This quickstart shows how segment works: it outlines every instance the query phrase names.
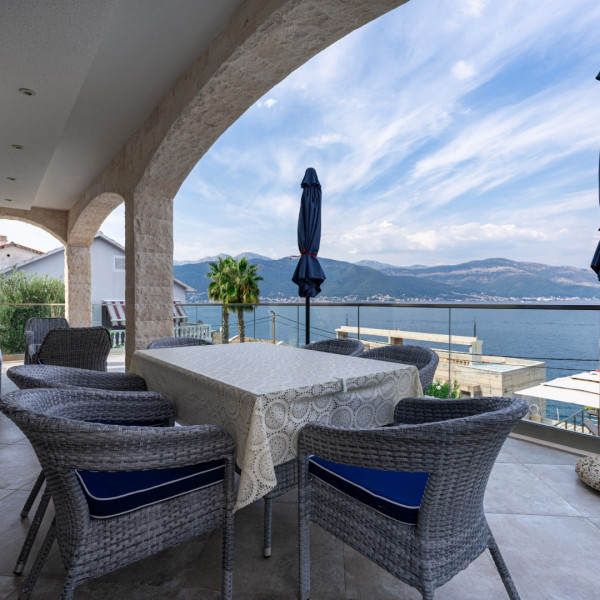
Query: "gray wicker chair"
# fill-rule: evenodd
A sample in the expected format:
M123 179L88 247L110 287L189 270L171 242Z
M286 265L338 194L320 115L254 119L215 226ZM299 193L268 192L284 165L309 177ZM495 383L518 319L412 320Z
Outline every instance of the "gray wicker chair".
M204 339L191 337L165 337L151 342L147 347L147 349L167 348L190 346L213 345L213 342Z
M426 347L413 345L386 345L368 350L360 354L359 357L385 361L395 362L417 366L422 387L424 393L428 386L432 383L439 360L438 354L434 351Z
M61 366L33 364L31 365L21 365L10 367L7 371L8 378L16 384L19 389L36 388L45 388L50 387L54 388L73 389L88 388L119 391L143 391L147 389L145 380L141 376L131 373L100 371Z
M66 575L61 600L72 600L76 587L88 579L95 578L202 534L223 526L222 583L223 598L232 599L233 537L233 509L234 501L233 470L234 445L229 433L214 425L157 428L103 424L84 421L136 422L148 416L149 403L114 397L112 392L50 389L28 389L7 394L0 399L0 408L28 437L44 470L55 508L55 517L22 589L20 599L29 597L53 543L57 538ZM120 473L127 473L126 480L131 482L133 472L152 478L168 476L171 481L180 476L169 469L198 469L199 464L206 473L209 467L216 476L177 495L174 489L169 498L153 498L151 504L140 498L132 507L113 507L113 515L99 514L86 488L89 472L98 472L114 481ZM173 407L162 398L157 404L158 412Z
M67 319L60 317L42 318L44 317L34 317L28 319L24 327L25 343L25 347L24 364L30 364L35 363L34 357L37 353L42 342L49 330L58 327L70 327Z
M54 328L49 331L42 342L38 352L33 358L34 362L42 364L72 367L100 371L107 371L107 360L111 347L111 341L108 329L101 327L69 327L65 328Z
M356 356L363 352L364 348L363 343L359 340L351 338L337 338L333 339L321 340L302 346L303 349L334 353L343 355Z
M146 392L146 384L143 378L134 374L115 372L104 372L67 367L31 364L11 367L7 371L7 376L21 389L35 388L94 389L108 390L118 392L125 392L124 398L136 397L141 399L146 398L153 402L160 395L153 393L136 394L135 396L127 392ZM43 493L13 571L17 575L22 573L32 548L36 536L50 500L50 494L47 488ZM38 477L20 513L21 518L26 518L42 488L44 481L44 475L43 470ZM154 421L151 409L148 425L166 426L173 425L173 419Z
M314 423L306 425L299 433L299 490L300 600L310 597L310 568L309 523L313 521L399 579L419 590L425 600L433 600L435 589L447 582L488 548L511 600L518 600L519 596L486 520L483 508L483 499L489 475L504 441L514 426L527 412L527 404L523 399L486 397L474 399L435 399L407 398L397 404L395 411L395 426L368 430L339 428ZM366 473L381 478L386 494L394 487L405 492L407 478L415 478L416 498L403 500L408 506L405 512L398 511L403 499L391 496L391 510L381 498L358 492L355 485L369 486L360 478ZM340 478L340 474L354 483L348 487ZM343 473L344 465L351 465L350 472ZM363 467L360 475L351 467ZM323 459L333 462L323 465Z

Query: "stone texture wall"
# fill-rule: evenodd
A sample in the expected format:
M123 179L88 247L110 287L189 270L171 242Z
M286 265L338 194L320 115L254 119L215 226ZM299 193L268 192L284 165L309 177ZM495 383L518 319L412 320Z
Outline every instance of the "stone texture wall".
M65 252L65 287L66 317L70 325L80 327L91 326L92 320L92 308L91 299L92 295L91 276L91 246L78 246L67 244Z
M130 199L126 199L125 208L126 236L126 286L125 295L127 316L126 321L126 364L128 368L133 352L138 349L146 348L149 342L155 339L172 335L173 327L172 313L173 291L173 203L170 197L165 198L143 194L136 194Z

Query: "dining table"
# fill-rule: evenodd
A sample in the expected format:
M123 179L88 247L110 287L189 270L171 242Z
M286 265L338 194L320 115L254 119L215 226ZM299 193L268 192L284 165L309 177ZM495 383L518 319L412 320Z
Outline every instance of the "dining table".
M177 423L182 425L211 424L221 426L231 434L236 444L236 462L240 474L235 511L253 502L277 487L274 467L297 457L297 434L305 423L314 422L353 428L371 428L392 423L395 404L406 397L419 397L423 395L417 369L411 365L341 355L261 342L246 342L135 351L130 369L145 379L148 389L162 394L174 403Z

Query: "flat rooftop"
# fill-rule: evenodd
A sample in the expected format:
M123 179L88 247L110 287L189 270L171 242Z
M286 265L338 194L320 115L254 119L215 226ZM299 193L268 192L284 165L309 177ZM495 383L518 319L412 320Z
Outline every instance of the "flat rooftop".
M580 481L574 471L578 455L512 437L507 440L493 470L485 498L487 518L523 600L594 600L598 598L598 562L600 555L600 494ZM219 597L221 542L218 530L82 585L74 595L77 600L151 599L215 600ZM297 506L294 491L274 501L273 518L273 556L269 559L262 558L262 501L236 512L235 524L234 598L241 600L296 600L298 579ZM422 597L416 590L398 581L314 524L312 534L312 600L418 600ZM39 464L27 440L7 418L0 414L0 599L16 600L23 577L13 576L12 570L30 522L19 518L20 510L39 471ZM437 590L436 600L506 600L507 594L487 551L452 580ZM55 545L32 595L32 600L50 600L60 598L64 570ZM111 352L109 370L124 370L124 354ZM2 370L2 392L9 392L15 387L5 376L6 369L14 363L6 363ZM25 571L26 575L41 540L40 535ZM46 529L51 515L47 515L41 531Z

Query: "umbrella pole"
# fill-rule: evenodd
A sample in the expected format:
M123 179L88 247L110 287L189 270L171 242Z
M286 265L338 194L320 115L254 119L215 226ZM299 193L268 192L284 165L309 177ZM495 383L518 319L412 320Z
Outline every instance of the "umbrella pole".
M306 327L306 342L307 346L310 342L310 297L306 296L306 315L305 319Z

